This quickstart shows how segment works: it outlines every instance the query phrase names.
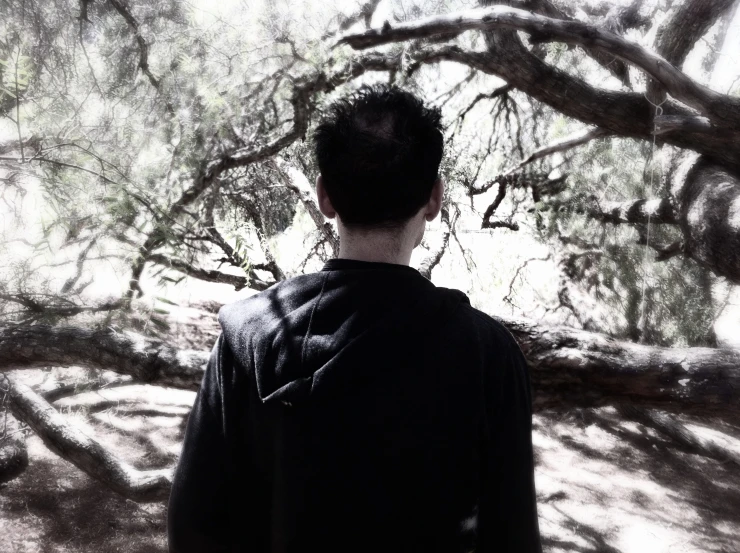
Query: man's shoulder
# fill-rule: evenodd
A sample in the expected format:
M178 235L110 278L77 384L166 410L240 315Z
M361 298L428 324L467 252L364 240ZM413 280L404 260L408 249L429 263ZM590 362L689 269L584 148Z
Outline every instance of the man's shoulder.
M219 320L222 324L227 320L235 318L244 319L254 319L268 314L278 308L285 310L290 310L313 296L314 290L321 287L322 273L310 273L291 277L278 282L266 289L250 296L224 305L219 310Z
M225 338L230 347L235 350L245 350L250 342L261 336L268 335L277 331L290 314L303 307L317 295L323 279L321 273L312 273L289 278L279 282L264 290L245 298L223 305L218 312L218 320Z
M453 324L458 328L464 328L473 335L487 341L490 345L495 347L508 346L519 346L513 336L503 323L497 318L473 306L465 294L457 289L453 291L465 296L465 301L461 301L458 307L453 315L454 319Z

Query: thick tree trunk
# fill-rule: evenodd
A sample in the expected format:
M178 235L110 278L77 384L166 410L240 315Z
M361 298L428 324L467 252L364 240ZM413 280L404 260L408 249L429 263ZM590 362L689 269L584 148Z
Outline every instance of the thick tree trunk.
M718 275L726 277L733 284L740 284L740 179L734 174L705 158L700 158L687 173L679 198L680 210L680 225L684 235L685 243L684 247L685 253Z
M137 502L158 501L168 498L171 485L172 469L141 471L121 461L99 443L73 426L45 400L28 387L8 377L9 386L10 408L15 416L30 426L37 435L41 438L48 448L118 493Z
M514 334L532 367L532 379L536 394L535 405L537 409L568 406L589 406L630 402L644 406L723 415L740 407L740 350L701 348L663 348L618 341L601 334L562 327L550 327L519 319L502 319L503 324ZM74 327L57 328L40 325L26 328L0 327L0 371L22 367L40 367L57 365L96 367L131 375L138 380L194 390L199 386L208 357L208 352L179 351L161 342L128 333L115 334L105 331L94 332Z
M672 15L661 25L657 32L654 47L657 54L661 56L672 65L677 68L681 68L686 58L696 44L706 33L712 25L732 8L736 0L685 0L678 4ZM655 104L660 104L665 98L665 93L661 91L658 83L653 80L648 80L647 95Z
M76 366L108 370L131 376L139 382L155 382L161 385L194 390L198 389L210 353L191 350L179 350L161 342L128 332L116 332L111 329L93 330L77 327L53 327L45 325L25 326L0 325L0 372L11 369L56 366Z
M675 67L681 67L685 59L696 44L706 33L713 24L731 9L736 0L686 0L677 4L675 11L661 26L657 32L654 47L658 55L662 56Z
M563 327L549 327L537 325L525 320L501 319L502 323L510 330L519 343L531 366L533 387L535 391L534 405L536 409L569 406L582 406L587 407L622 403L702 414L710 413L736 415L740 410L740 350L705 348L664 348L619 341L600 334Z

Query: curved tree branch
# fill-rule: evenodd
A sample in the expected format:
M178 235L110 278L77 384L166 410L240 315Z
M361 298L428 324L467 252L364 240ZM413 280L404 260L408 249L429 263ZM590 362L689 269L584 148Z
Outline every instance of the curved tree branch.
M48 447L63 458L123 496L138 502L163 500L169 496L172 479L172 469L141 471L121 461L98 442L73 426L45 400L26 385L16 382L13 378L3 375L4 379L9 386L10 407L14 415L33 429Z
M334 229L321 212L315 198L315 194L308 180L304 174L280 158L274 163L279 175L281 175L286 186L295 193L308 212L315 224L317 228L324 236L327 241L330 245L335 256L339 253L339 238Z
M526 165L535 161L557 153L561 153L572 149L587 143L593 140L610 136L612 133L605 129L596 128L572 134L536 150L524 159L515 167L508 172L513 172L520 169Z
M433 268L438 265L447 248L452 230L459 215L459 211L454 214L450 221L449 210L446 205L441 211L441 236L437 247L429 252L429 253L421 263L418 270L424 277L431 280L431 273Z
M149 66L149 44L142 35L140 29L140 25L126 5L120 0L108 0L114 8L124 19L134 33L139 49L139 67L146 76L154 88L159 90L161 82L153 74ZM173 112L172 106L168 104L168 111ZM85 18L87 21L86 14L87 10L85 5Z
M681 68L686 58L693 48L698 40L704 36L712 25L729 11L737 0L685 0L678 4L672 15L658 29L654 45L655 52L676 68ZM648 80L647 94L653 103L659 104L665 99L665 93L661 89L660 85L653 80Z
M740 129L740 99L715 92L694 81L663 58L635 43L615 34L581 22L553 19L506 6L490 6L439 16L434 16L393 26L387 25L380 29L372 29L362 33L345 36L339 41L358 49L394 42L439 35L451 36L469 30L511 29L528 32L538 41L556 41L583 46L608 52L641 69L661 83L674 98L699 111L724 126Z

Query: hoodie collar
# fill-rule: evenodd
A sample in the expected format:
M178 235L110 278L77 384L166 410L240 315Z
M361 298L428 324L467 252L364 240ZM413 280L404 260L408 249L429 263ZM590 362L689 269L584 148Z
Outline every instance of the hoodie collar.
M372 270L395 271L415 273L421 276L417 269L406 265L382 262L374 262L340 258L333 258L326 261L321 271L348 270Z

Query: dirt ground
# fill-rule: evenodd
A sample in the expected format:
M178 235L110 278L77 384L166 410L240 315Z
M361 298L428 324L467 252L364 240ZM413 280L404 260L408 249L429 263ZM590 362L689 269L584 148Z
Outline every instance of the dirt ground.
M537 465L536 478L543 543L545 552L662 553L707 552L740 553L740 466L715 461L685 452L653 429L622 420L609 407L596 411L575 410L568 413L541 413L535 416L534 441ZM29 437L29 468L19 477L0 488L0 553L102 553L107 552L150 553L166 551L166 508L164 504L140 504L121 498L45 448L36 436ZM128 385L83 394L59 400L56 405L83 429L137 468L161 468L174 465L194 393L152 386ZM193 309L173 331L192 347L209 347L218 331L212 325L212 312ZM694 431L740 451L740 428L715 421L707 424L684 418ZM23 379L34 386L51 377L63 382L80 377L79 369L23 372ZM187 335L198 326L197 336Z

